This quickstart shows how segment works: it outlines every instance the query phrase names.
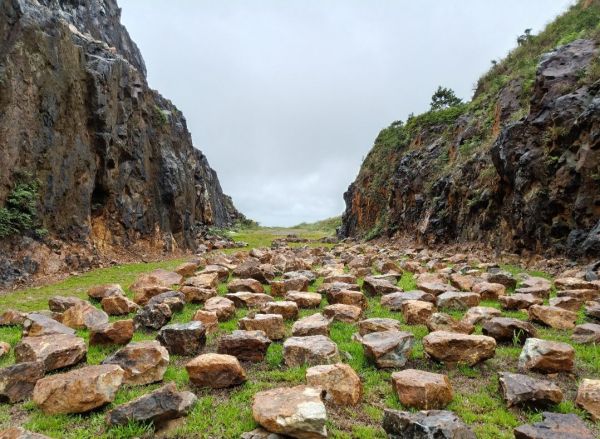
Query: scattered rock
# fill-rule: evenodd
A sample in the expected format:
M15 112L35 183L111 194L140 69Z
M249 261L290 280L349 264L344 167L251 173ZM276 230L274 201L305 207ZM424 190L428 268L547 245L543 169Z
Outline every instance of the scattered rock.
M134 333L134 321L130 319L128 320L121 320L102 326L93 328L90 332L89 341L89 345L103 345L108 344L125 345L131 341Z
M289 367L301 366L305 364L311 366L336 363L340 361L340 356L337 346L332 340L325 336L321 335L314 335L316 336L291 337L285 340L283 344L284 352L283 352L285 364Z
M416 300L429 302L436 303L436 298L432 294L423 292L424 291L412 290L414 291L393 293L382 296L380 303L383 307L387 308L392 311L400 311L403 303L408 300Z
M66 326L59 322L43 314L35 313L29 313L23 323L23 335L29 337L45 336L47 335L58 334L75 335L75 330Z
M196 386L216 388L224 388L238 385L246 381L246 375L237 358L231 355L209 353L198 356L189 362L185 366L191 382Z
M172 355L182 355L187 356L196 355L201 352L206 342L206 328L201 322L193 321L192 322L167 325L160 329L156 338L168 351Z
M207 300L204 306L204 311L212 311L216 313L218 318L219 322L223 322L228 320L235 316L236 308L233 302L225 297L217 296L218 297L213 297Z
M52 439L47 436L40 434L31 432L24 429L20 427L10 427L0 431L0 439Z
M505 295L506 288L503 284L497 283L481 282L474 285L472 289L473 292L479 294L482 300L496 300L500 297Z
M435 311L435 307L432 303L428 302L412 300L408 300L403 303L401 310L406 323L409 325L425 325L429 319Z
M45 368L43 361L33 361L31 362L22 362L0 369L0 402L13 404L30 398L32 394L36 382L44 376Z
M185 262L179 265L175 270L176 273L183 277L187 277L191 276L198 270L199 266L199 264L195 262Z
M536 337L537 332L532 324L515 318L495 317L494 318L484 321L482 328L482 334L492 337L498 342L514 342L522 345L528 337Z
M543 412L543 421L528 425L523 425L514 429L515 439L593 439L594 436L581 419L576 414L564 414Z
M388 409L384 409L383 427L390 439L476 439L475 435L452 411L438 410L421 411L414 413Z
M490 337L479 335L469 335L458 333L442 331L437 331L429 334L423 338L423 346L427 355L435 360L448 364L465 363L470 366L472 366L480 362L493 357L495 354L496 343L494 339Z
M48 301L48 306L50 311L54 312L61 313L65 311L69 308L78 304L80 305L88 303L86 301L76 297L58 296L52 296Z
M469 324L474 325L493 318L501 316L501 311L495 308L482 306L477 306L469 309L467 311L463 317L463 321Z
M427 326L430 332L441 331L454 332L459 333L470 334L475 330L474 325L464 321L458 321L447 314L438 312L439 313L433 313L426 323Z
M368 306L368 302L366 297L363 293L359 291L345 290L331 290L326 293L326 297L329 304L341 304L357 306L365 310Z
M34 337L24 337L14 348L14 354L17 363L37 361L43 361L46 372L73 365L78 363L86 358L87 350L87 346L82 338L66 334L54 334Z
M74 329L92 329L96 327L104 326L108 323L109 319L108 315L103 311L86 302L79 303L72 306L65 311L62 316L62 323L67 326Z
M453 397L453 390L447 375L432 373L424 371L412 369L392 373L392 382L399 399L403 406L416 408L422 410L441 409L450 403Z
M226 334L219 339L218 348L218 353L232 355L242 361L260 362L264 360L267 351L271 343L271 341L263 331L255 331L235 330L230 334Z
M453 273L450 277L450 284L456 288L463 291L471 291L475 283L476 279L472 276L468 275L464 275L457 273ZM477 290L473 292L478 292Z
M299 310L298 306L295 302L291 301L278 301L276 302L268 302L262 305L260 309L260 313L271 314L280 314L284 319L289 320L296 320L298 316Z
M250 308L257 308L261 307L265 303L271 302L275 299L271 296L266 294L259 294L247 292L239 292L237 293L228 293L225 297L233 302L235 306L241 308L245 307Z
M130 385L143 385L161 381L169 363L169 352L157 341L142 341L128 344L103 361L102 364L115 364L121 367L124 371L124 376L123 383Z
M560 403L563 398L563 394L560 388L555 384L550 381L534 378L526 375L507 372L500 372L499 377L500 389L508 407L520 405L525 405L535 407L542 407Z
M574 363L575 351L569 344L565 343L543 340L535 338L528 338L524 345L519 358L519 369L524 370L530 370L545 373L569 372L573 369Z
M362 385L359 376L349 365L341 363L336 364L315 366L306 370L306 381L309 386L325 390L325 399L331 401L335 404L344 406L358 404L362 395Z
M576 297L568 296L564 296L560 297L554 297L549 300L549 305L552 306L562 308L574 312L578 312L583 304L583 300Z
M369 277L365 277L363 281L363 288L366 293L371 296L384 295L396 292L401 291L401 289L393 283L388 280L377 278L371 276Z
M556 329L573 329L575 326L575 322L577 318L577 313L553 306L532 305L528 310L530 320L541 323Z
M414 342L414 337L411 333L399 331L385 331L383 332L375 332L364 335L360 340L365 352L366 357L373 361L378 368L389 368L404 367L411 353Z
M27 318L27 314L13 309L8 309L0 314L0 326L18 326L22 325Z
M264 288L260 282L251 278L246 279L235 279L229 282L227 286L229 293L246 292L260 294L264 294Z
M387 318L370 318L358 322L358 329L361 336L374 332L380 332L394 330L400 331L401 328L400 323L398 320Z
M465 310L479 305L480 299L479 294L470 292L462 292L448 291L437 296L437 306L440 308L459 310Z
M217 291L214 289L201 288L192 286L183 286L179 291L184 294L186 303L205 303L209 299L213 297L217 296Z
M600 380L583 379L578 389L576 399L575 401L578 406L586 410L591 416L593 421L600 421Z
M543 305L543 299L539 297L535 296L531 294L512 294L514 295L503 296L498 299L504 309L510 310L514 310L527 309L534 305Z
M600 325L591 323L584 323L586 324L577 325L574 330L571 339L578 343L593 343L600 344Z
M90 299L100 301L104 298L116 295L120 296L124 296L125 294L120 284L109 284L103 285L95 286L89 289L87 293Z
M491 283L496 283L504 285L507 288L512 289L516 288L517 281L512 274L506 271L497 269L491 269L487 274L487 281Z
M166 303L160 303L158 304L148 304L138 310L134 318L135 324L149 330L155 330L159 329L165 325L171 320L172 314L171 308Z
M330 319L339 321L347 323L355 323L361 318L363 310L359 307L353 305L339 304L335 304L327 306L323 310L323 315Z
M106 297L101 300L101 307L107 314L111 316L126 315L130 313L135 312L139 309L139 305L129 299L125 296L119 295L114 295Z
M322 298L321 294L317 293L309 292L305 292L291 291L285 295L286 300L295 302L299 308L315 308L319 306L321 302Z
M241 330L263 330L267 337L273 340L279 340L284 338L285 334L285 328L283 316L279 314L258 314L253 317L245 317L239 320L238 324Z

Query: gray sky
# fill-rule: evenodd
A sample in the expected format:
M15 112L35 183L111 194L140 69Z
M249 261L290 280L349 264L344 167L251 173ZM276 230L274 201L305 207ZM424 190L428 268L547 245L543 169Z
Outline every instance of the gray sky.
M490 65L490 60L503 57L526 27L538 31L571 4L571 0L397 0L120 0L123 21L145 57L150 85L175 103L184 113L196 147L202 150L219 176L223 188L243 213L265 225L293 225L303 221L313 221L340 214L344 208L342 194L354 179L379 130L395 120L427 110L432 92L439 84L453 88L461 98L469 99L477 79Z

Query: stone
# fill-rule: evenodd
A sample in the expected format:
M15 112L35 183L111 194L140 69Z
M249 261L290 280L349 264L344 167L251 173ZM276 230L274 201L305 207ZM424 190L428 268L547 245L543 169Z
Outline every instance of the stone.
M202 288L191 286L184 286L180 288L180 292L184 294L186 304L187 303L205 303L209 299L218 295L216 289L212 289Z
M182 283L183 277L182 275L176 272L163 269L156 269L149 273L149 274L160 281L163 285L168 286L178 285Z
M521 294L530 294L540 298L545 299L549 298L551 290L551 288L547 288L544 286L532 286L530 287L523 287L515 289L514 293Z
M234 330L232 333L224 335L219 339L218 346L218 353L232 355L242 361L259 362L263 361L266 355L268 349L271 343L271 339L269 339L263 331L256 331Z
M309 292L305 292L291 291L286 294L285 298L286 300L295 302L299 308L315 308L319 306L321 302L322 298L321 294L317 293Z
M513 289L516 287L517 282L513 275L507 271L496 269L491 269L487 274L487 281L491 283L496 283L504 285L506 288Z
M279 340L285 338L285 328L283 316L279 314L258 314L253 317L245 317L239 320L239 328L243 330L263 330L266 336L272 340Z
M411 333L400 331L395 331L376 332L370 333L365 335L359 340L363 346L366 357L372 361L379 368L395 368L404 367L411 353L414 342L414 337Z
M27 318L27 314L13 309L8 309L0 314L0 326L18 326L22 325Z
M295 322L292 327L292 336L307 336L320 335L329 336L329 330L332 320L320 313L314 313Z
M475 283L476 279L472 276L468 275L463 275L458 273L454 273L450 275L450 284L459 290L466 291L471 291Z
M101 307L108 315L113 316L126 315L135 312L139 309L139 305L129 299L126 296L116 295L106 297L101 300Z
M584 323L586 324L577 325L574 330L572 334L571 339L577 343L593 343L600 344L600 325L592 323Z
M337 274L332 274L324 278L323 283L333 283L337 282L346 283L356 283L357 279L356 276L353 275L349 273L335 273Z
M582 299L576 297L568 296L563 296L561 297L554 297L549 300L549 305L552 306L562 308L574 312L578 312L582 306L584 302Z
M518 365L520 370L530 370L545 373L569 372L573 370L574 364L575 351L570 345L566 343L543 340L535 338L528 338L525 343L519 357Z
M43 361L33 361L31 362L22 362L0 369L0 403L9 403L13 404L19 402L27 400L31 397L36 382L44 376L45 368Z
M215 311L211 311L201 310L197 310L192 318L192 320L201 322L204 326L208 335L217 331L218 331L218 317Z
M124 376L123 383L130 385L144 385L156 382L162 381L165 372L169 363L169 352L157 341L142 341L140 342L130 343L113 354L103 361L102 364L115 364L121 367L124 371Z
M339 304L327 305L323 310L323 315L329 319L347 323L356 323L361 317L363 312L362 308L353 305Z
M594 284L586 280L574 277L564 277L555 279L554 284L557 289L569 290L584 289L595 289Z
M202 350L206 343L206 328L201 322L195 321L185 323L181 323L173 324L162 327L159 331L156 339L166 348L171 355L178 355L189 356L199 354Z
M160 304L152 305L148 304L139 309L138 310L134 318L135 324L148 330L157 330L164 326L171 320L172 314L171 308L166 303L158 303Z
M400 321L388 318L370 318L358 322L358 328L360 336L363 336L370 333L375 332L381 332L385 331L394 330L400 331L401 328Z
M480 299L479 294L470 292L460 292L448 291L437 296L437 307L456 310L465 310L479 305Z
M479 294L482 300L496 300L500 297L505 295L506 288L503 284L497 283L485 282L481 282L474 285L472 289L473 292Z
M72 306L65 311L62 316L62 322L64 325L74 329L91 329L105 325L108 323L109 319L108 315L103 311L86 302L84 302Z
M362 309L366 309L368 306L368 302L366 297L363 293L359 291L345 290L331 290L326 293L326 297L329 304L341 304L358 306Z
M403 303L401 308L404 319L407 325L425 325L430 317L435 312L436 308L432 303L428 302L412 300L408 300Z
M546 292L542 293L545 298L547 298L552 288L552 282L545 278L533 276L527 276L522 280L520 288L537 288Z
M390 439L476 439L475 435L452 411L438 410L419 411L414 413L389 409L384 409L383 428Z
M146 306L167 305L170 309L172 313L180 312L184 309L185 303L185 295L178 291L166 291L168 292L161 293L153 297L147 302Z
M321 399L321 393L319 389L306 386L278 388L258 392L254 395L252 407L253 419L268 431L300 439L314 439L327 437L326 423L327 415L325 407Z
M585 308L585 315L590 318L598 320L600 320L600 303L596 302L589 302L589 303Z
M531 294L514 294L512 295L503 296L498 299L503 308L509 310L514 310L527 309L533 305L543 305L543 299L539 297L535 296Z
M207 289L216 289L220 281L220 277L218 272L205 272L186 279L183 284L185 286L190 286L198 288Z
M130 287L130 288L134 293L133 301L141 306L146 305L151 298L158 295L173 290L168 286L157 284L153 284L151 285L145 285L145 286L135 290Z
M495 317L494 318L484 321L482 328L483 335L492 337L498 342L508 342L520 344L523 344L528 337L536 337L537 332L532 324L515 318Z
M576 414L565 414L542 412L543 421L520 426L514 429L514 439L594 439L594 436L581 419Z
M59 322L43 314L35 313L29 313L23 323L23 335L29 337L45 336L47 335L58 334L75 335L75 330L66 326Z
M200 272L198 274L199 276L204 275L212 275L217 274L217 282L222 282L227 280L230 274L230 270L233 266L222 261L224 263L216 263L208 265ZM208 279L212 280L211 276L207 276Z
M262 428L258 428L249 432L243 433L239 439L286 439L290 436L284 436L274 433L268 431Z
M283 353L285 364L289 367L295 367L305 365L311 366L336 363L340 361L340 356L337 345L328 337L321 335L314 335L316 336L292 337L285 340L283 344Z
M94 328L90 330L89 341L90 345L108 345L112 344L117 345L127 345L131 340L134 333L134 321L131 319L127 320L121 320L102 326Z
M99 365L97 366L87 366L64 373L52 375L38 380L33 391L33 400L46 415L78 413L84 413L112 402L123 381L124 371L118 365Z
M475 330L474 325L464 321L460 321L453 318L449 314L437 312L438 313L433 313L426 323L427 326L430 332L441 331L453 332L466 334L470 334Z
M393 293L382 296L380 302L382 306L392 311L400 311L404 302L408 300L416 300L430 302L435 304L436 300L435 296L429 293L426 293L422 291L415 290L407 292L401 292Z
M250 278L248 279L234 279L228 283L227 288L230 293L243 292L248 292L258 294L262 294L265 292L263 287L261 283L254 279Z
M9 343L5 342L0 342L0 358L1 358L10 352L11 348L11 346Z
M383 295L401 291L401 289L393 283L388 280L375 278L375 277L370 276L364 278L363 283L363 288L367 295L374 296L379 295Z
M407 369L399 372L394 372L391 377L393 386L403 406L415 408L422 410L441 409L448 405L452 400L453 396L453 390L447 375L434 373L412 369Z
M0 431L0 439L52 439L47 436L40 434L31 432L20 427L10 427Z
M600 295L600 292L597 290L585 289L583 290L569 290L557 291L557 297L569 296L580 300L583 302L597 300Z
M356 284L350 284L346 283L336 282L337 283L327 284L325 283L320 285L317 290L317 293L322 294L327 294L327 292L337 290L343 290L360 291L360 287Z
M204 306L204 311L212 311L216 313L218 318L219 322L223 322L228 320L235 316L236 310L235 304L230 300L224 297L219 296L213 297L207 300Z
M533 305L528 309L529 319L535 322L538 322L556 329L573 329L575 326L575 322L577 318L577 314L574 312L566 310L565 309L552 306Z
M310 284L316 281L317 277L312 271L308 270L298 270L296 271L290 271L283 274L284 281L285 280L292 279L300 277L308 278Z
M501 311L495 308L483 306L476 306L468 309L463 317L463 321L469 324L473 325L481 323L493 318L501 316Z
M491 358L495 355L496 341L491 337L480 335L471 335L442 331L435 331L424 337L422 341L425 352L427 356L437 361L452 365L459 363L463 363L472 366L487 359Z
M443 293L450 291L454 291L455 288L448 284L444 283L440 281L429 281L417 280L417 288L427 293L437 296Z
M54 312L61 313L65 311L69 308L77 304L87 304L86 301L76 297L58 296L52 296L48 301L48 306L50 311Z
M24 337L14 348L15 359L17 363L37 361L43 361L46 372L74 365L86 359L87 347L82 338L66 334L53 334L34 337Z
M184 262L174 269L176 273L183 277L188 277L193 275L198 269L200 265L199 263L190 261L191 262Z
M126 294L120 284L109 284L96 286L90 288L87 293L89 298L93 300L101 301L103 298L116 295L123 296Z
M228 293L225 297L233 302L236 307L241 308L245 307L248 308L260 308L264 304L272 301L275 299L271 296L266 294L259 294L247 292L240 292L236 293Z
M241 384L246 381L246 375L237 358L231 355L211 353L207 353L196 357L187 363L185 367L191 381L194 385L202 387L221 388L231 387Z
M508 407L523 405L534 407L543 407L561 402L563 398L563 394L561 390L557 385L550 381L536 378L521 374L506 372L499 372L499 379L501 394Z
M278 301L276 302L268 302L262 305L260 309L260 313L271 314L280 314L284 319L289 320L296 320L298 316L299 310L298 306L295 302L291 301Z
M306 372L306 381L309 386L322 389L325 393L324 398L326 400L342 406L359 404L362 394L362 386L359 375L349 365L340 363L329 365L321 365L308 368Z
M580 407L587 411L591 416L592 420L596 422L600 420L600 380L596 379L583 379L579 385L575 402Z

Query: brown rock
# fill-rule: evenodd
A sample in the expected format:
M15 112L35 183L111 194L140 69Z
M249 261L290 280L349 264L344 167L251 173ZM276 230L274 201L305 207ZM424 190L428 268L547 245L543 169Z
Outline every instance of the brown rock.
M515 294L507 296L503 296L498 299L504 309L510 310L514 310L527 309L533 305L539 305L543 304L543 299L539 297L535 296L531 294Z
M47 436L40 434L31 432L24 429L20 427L10 427L0 431L0 439L52 439Z
M473 292L479 294L482 300L496 300L500 297L505 295L506 289L504 285L497 283L481 282L474 285L472 289Z
M187 277L191 276L198 270L199 266L199 264L195 262L185 262L181 264L175 269L176 273L183 277Z
M449 364L463 363L472 366L480 362L493 357L495 354L496 343L494 339L490 337L477 335L471 335L442 331L437 331L429 334L423 338L423 346L426 354L435 360Z
M108 315L112 316L125 315L130 313L135 312L139 309L139 305L129 299L126 296L116 295L106 297L101 300L101 307Z
M87 304L86 301L76 297L56 296L52 296L48 301L48 305L50 310L54 312L61 313L65 311L69 308L77 304Z
M218 297L213 297L207 300L204 306L204 311L212 311L216 313L219 321L220 322L226 321L230 319L234 316L236 312L236 308L233 302L225 297L217 296Z
M473 325L484 322L493 318L501 316L501 311L495 308L482 306L478 306L469 308L463 317L463 321L468 324Z
M399 331L386 331L382 332L375 332L367 334L361 337L360 341L363 347L366 357L373 361L378 368L395 368L404 367L411 353L414 342L414 337L411 333Z
M124 376L123 383L131 385L143 385L155 382L162 381L165 372L169 363L169 352L157 341L143 341L141 342L131 343L122 348L102 362L102 364L115 364L121 367L124 371Z
M401 289L393 283L388 280L377 278L371 276L369 277L365 277L363 283L363 288L366 293L371 296L382 295L388 294L396 292L401 291Z
M584 301L579 298L570 296L563 296L561 297L557 297L549 299L549 305L552 306L568 310L577 313L583 305Z
M234 356L242 361L260 362L264 360L265 356L270 345L271 341L263 331L255 331L235 330L230 334L224 335L219 339L218 348L218 353L230 355Z
M31 337L43 336L55 334L62 334L73 335L75 334L75 330L66 326L59 322L43 314L33 313L29 313L23 324L23 332L24 336Z
M401 292L393 293L382 296L380 302L382 306L392 311L400 311L404 302L408 300L416 300L430 302L435 304L436 300L435 296L429 293L426 293L422 291L415 290L407 292Z
M295 302L291 301L279 301L275 302L268 302L262 305L259 312L266 314L280 314L284 319L289 320L295 320L298 316L299 311L298 306Z
M576 414L564 414L543 412L543 421L528 425L523 425L514 429L514 433L515 439L594 439L594 435L590 431L582 420Z
M586 410L591 416L594 421L600 421L600 380L583 379L578 389L576 399L575 401L578 406Z
M578 343L593 343L600 344L600 324L586 323L581 325L577 325L574 330L571 339Z
M89 298L95 300L99 301L106 297L117 295L124 296L125 294L122 287L118 284L109 284L96 286L90 288L87 293Z
M221 354L210 353L201 355L188 362L185 366L191 382L196 386L216 388L224 388L238 385L246 381L246 375L237 358L233 356Z
M323 283L333 283L337 282L346 283L356 283L357 279L354 275L347 273L338 273L336 274L332 274L324 278Z
M431 316L435 311L435 307L432 303L428 302L412 300L409 300L402 303L402 314L405 320L408 325L425 325Z
M471 334L475 329L473 325L467 322L463 321L459 321L453 318L449 315L445 313L441 313L433 313L426 323L427 326L430 332L441 331L454 332L458 333Z
M543 373L549 373L568 372L573 369L574 363L575 351L569 344L565 343L543 340L535 338L528 338L524 345L519 358L519 369L524 370L531 370Z
M571 311L565 310L565 309L552 306L533 305L528 309L529 315L529 319L535 322L539 322L556 329L573 329L575 326L575 322L577 318L577 314Z
M13 309L8 309L0 314L0 326L19 326L23 324L27 317L27 314Z
M16 362L44 361L45 371L50 371L62 368L76 364L86 358L87 350L86 344L82 338L66 334L54 334L34 337L25 337L14 347L14 351Z
M471 292L462 292L448 291L437 296L437 306L440 308L459 310L465 310L471 307L479 306L480 298L479 294Z
M358 326L360 337L370 333L375 332L381 332L385 331L394 330L400 331L401 327L399 321L393 319L387 318L370 318L358 322Z
M450 403L453 397L453 391L449 380L446 375L411 369L407 369L399 372L392 373L392 382L400 401L403 406L416 408L422 410L441 409Z
M337 346L332 340L325 336L321 335L315 336L291 337L285 340L283 344L284 352L284 358L285 364L289 367L294 367L301 366L305 364L309 366L338 363L341 360Z
M202 288L191 286L184 286L180 288L180 292L184 294L186 303L205 303L209 299L218 295L216 289L212 289Z
M286 300L295 302L299 308L315 308L319 306L321 302L322 298L321 294L317 293L309 292L305 292L291 291L285 295Z
M232 293L243 292L247 292L259 294L263 294L265 292L263 287L261 283L254 279L251 278L247 279L235 279L229 282L227 286L229 292Z
M162 327L158 333L156 338L168 351L172 355L178 355L189 356L199 354L203 348L206 342L206 329L202 323L197 321L173 324Z
M515 289L515 294L530 294L540 298L545 299L549 298L550 293L551 289L544 286L532 286L530 287L523 287Z
M239 320L238 324L241 330L261 330L272 340L279 340L284 338L285 334L285 328L283 316L279 314L258 314L253 317L245 317Z
M339 321L347 323L354 323L358 321L361 317L363 312L362 308L356 306L343 304L334 304L328 306L323 309L323 315L330 319Z
M309 336L318 335L329 336L329 328L332 320L320 313L315 313L299 320L294 323L292 327L292 332L293 336Z
M93 328L90 332L89 341L90 345L102 345L106 344L125 345L131 341L134 333L134 321L130 319L128 320L121 320L102 326Z
M45 368L43 361L34 361L32 362L22 362L0 369L0 402L12 404L23 401L31 397L36 382L44 376Z
M476 280L473 276L467 275L462 275L458 273L453 273L450 277L450 284L456 288L462 291L471 291L474 285Z
M438 281L417 280L417 288L427 293L437 296L446 292L455 290L455 288L448 284Z
M271 296L266 294L260 294L245 292L240 292L236 293L229 293L224 296L234 302L235 306L241 308L245 307L250 308L257 308L261 307L265 303L271 302L275 299Z
M189 278L184 281L184 286L190 286L203 289L216 289L219 283L219 274L216 272L205 272Z
M227 280L229 276L232 265L226 264L210 264L203 269L198 275L211 274L217 274L217 282L223 282Z
M216 312L212 311L201 310L197 310L192 318L192 320L201 322L205 326L207 334L213 333L218 330L218 318Z
M309 386L325 390L325 399L331 401L335 404L344 406L358 404L362 395L362 385L359 376L349 365L341 363L336 364L315 366L307 369L306 374L306 381Z
M580 289L596 289L592 283L579 278L571 277L566 277L562 278L555 279L554 283L557 289L571 290Z
M557 385L547 380L542 380L525 375L506 372L500 372L499 377L500 389L508 407L519 405L536 406L541 407L553 404L557 404L561 402L563 398L563 393Z
M363 293L359 291L345 290L331 290L326 293L326 297L329 304L338 304L353 305L365 309L368 307L368 302L366 297Z
M484 321L482 328L482 334L492 337L498 342L511 342L521 344L523 344L527 338L536 336L537 332L532 324L515 318L495 317L491 319Z
M62 323L67 326L74 329L94 329L92 328L103 326L107 324L109 320L108 315L103 311L86 302L77 304L67 309L62 316Z

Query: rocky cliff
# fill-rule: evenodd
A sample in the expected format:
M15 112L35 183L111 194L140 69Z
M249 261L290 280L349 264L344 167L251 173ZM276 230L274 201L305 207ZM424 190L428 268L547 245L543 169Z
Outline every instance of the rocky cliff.
M170 251L176 248L194 248L199 227L206 225L226 226L240 216L228 196L223 194L216 174L200 151L194 148L183 116L173 104L148 86L143 58L120 21L120 10L115 0L3 0L0 5L0 194L0 207L4 205L19 176L25 175L39 182L37 209L40 226L48 231L45 242L80 243L94 254L121 249L132 251ZM19 253L22 249L23 237L4 238L3 251Z
M479 80L473 99L469 102L411 117L405 122L395 122L379 134L357 177L344 196L347 206L340 231L341 236L375 237L384 234L407 234L427 243L460 242L481 242L496 249L565 254L575 257L600 256L600 37L600 1L585 0L575 5L537 36L526 35L521 38L521 44Z

